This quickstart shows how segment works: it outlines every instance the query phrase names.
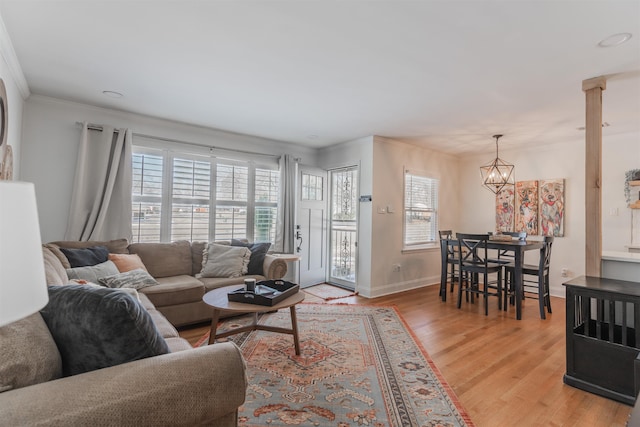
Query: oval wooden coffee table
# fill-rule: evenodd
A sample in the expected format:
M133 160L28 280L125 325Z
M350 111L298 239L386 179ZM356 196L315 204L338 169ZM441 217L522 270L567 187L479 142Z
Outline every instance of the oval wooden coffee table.
M272 306L268 306L228 301L228 293L243 288L241 285L233 285L215 289L206 293L203 297L203 301L213 308L213 313L209 340L209 344L214 343L215 339L247 331L262 330L293 335L295 350L296 355L300 355L300 350L295 305L304 300L304 292L299 292ZM217 335L217 326L221 311L229 311L235 313L252 313L254 317L252 324L234 329ZM291 322L292 326L291 329L258 324L258 313L275 311L283 308L290 308Z

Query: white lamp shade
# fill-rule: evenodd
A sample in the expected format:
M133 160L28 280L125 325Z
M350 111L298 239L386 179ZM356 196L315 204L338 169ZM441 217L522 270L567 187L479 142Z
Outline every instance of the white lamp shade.
M0 326L16 321L38 311L48 303L48 295L45 275L40 232L34 185L25 182L0 181Z

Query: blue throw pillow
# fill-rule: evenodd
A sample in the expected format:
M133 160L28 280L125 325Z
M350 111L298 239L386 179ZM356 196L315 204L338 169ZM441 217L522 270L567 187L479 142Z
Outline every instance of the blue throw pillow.
M265 257L270 247L271 243L268 242L264 243L246 243L242 240L232 239L231 244L233 246L241 246L249 248L251 252L251 255L248 267L248 275L264 275L264 271L263 266Z
M106 246L95 246L91 247L78 249L60 248L60 250L66 257L71 267L72 268L89 266L93 266L107 261L109 252Z
M149 314L140 303L129 295L116 289L91 287L80 285L49 286L49 302L40 312L46 323L62 357L63 376L69 376L162 354L169 353L167 344L156 328Z

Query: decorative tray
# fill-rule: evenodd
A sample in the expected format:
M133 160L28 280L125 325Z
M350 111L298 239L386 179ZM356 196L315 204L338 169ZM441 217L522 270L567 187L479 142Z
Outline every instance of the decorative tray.
M228 299L229 301L269 306L275 305L292 295L296 294L299 290L299 285L297 284L281 280L267 280L256 282L256 288L255 292L250 292L242 288L232 292L228 293Z

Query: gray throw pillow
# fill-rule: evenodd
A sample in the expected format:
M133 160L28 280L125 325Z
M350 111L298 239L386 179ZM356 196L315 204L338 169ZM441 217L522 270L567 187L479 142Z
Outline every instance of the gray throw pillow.
M251 253L249 249L245 247L237 247L210 243L205 250L203 256L203 266L200 277L222 277L231 278L240 277L247 274Z
M71 267L72 268L96 265L105 262L108 258L109 250L104 246L92 246L92 247L73 249L75 248L60 248L60 250L66 257Z
M66 269L67 276L71 280L83 280L90 282L97 283L100 278L120 273L117 267L111 260L92 266L81 267Z
M158 285L158 282L144 270L140 269L135 269L130 271L122 273L118 273L113 275L99 278L98 282L101 284L110 288L132 288L138 290L150 286Z
M162 354L169 353L168 345L158 331L146 309L130 295L114 289L89 287L81 285L49 286L49 303L40 312L46 323L61 354L63 376L69 376Z

